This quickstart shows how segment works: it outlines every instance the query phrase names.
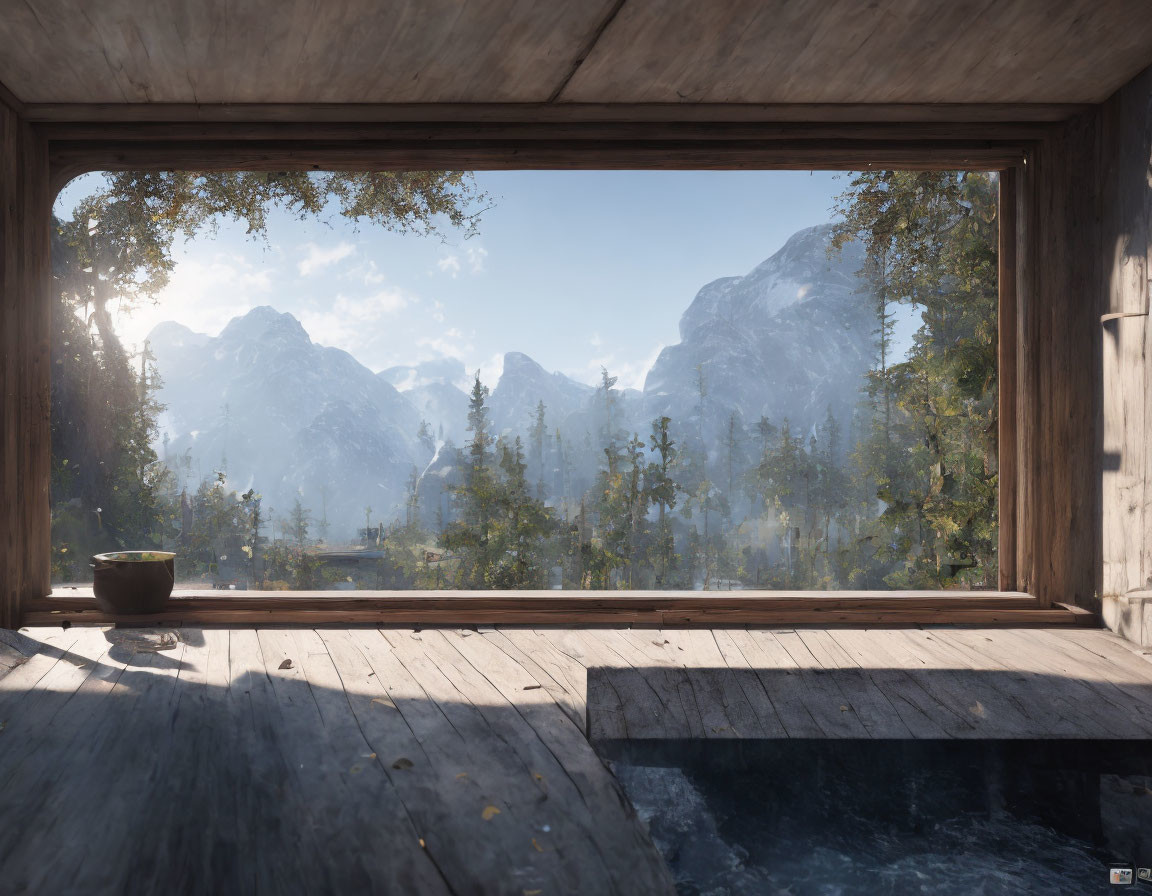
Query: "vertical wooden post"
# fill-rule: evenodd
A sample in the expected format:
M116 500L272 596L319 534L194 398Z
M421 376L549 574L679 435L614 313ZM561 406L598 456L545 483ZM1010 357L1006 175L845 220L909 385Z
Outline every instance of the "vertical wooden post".
M1060 124L1029 155L1019 174L1017 266L1017 454L1016 559L1017 586L1036 596L1043 606L1065 601L1098 611L1096 586L1100 555L1097 392L1100 357L1098 303L1100 240L1095 184L1098 120L1096 111L1089 111Z
M1018 529L1017 498L1019 455L1017 420L1018 387L1016 363L1018 346L1016 260L1017 220L1017 172L1014 167L1000 171L998 213L999 248L998 253L998 385L999 451L998 588L1002 591L1015 591L1018 587L1016 570Z
M0 586L0 628L19 625L21 601L45 595L50 591L50 517L49 512L50 422L50 311L47 299L50 243L50 203L46 144L41 137L8 106L0 103Z

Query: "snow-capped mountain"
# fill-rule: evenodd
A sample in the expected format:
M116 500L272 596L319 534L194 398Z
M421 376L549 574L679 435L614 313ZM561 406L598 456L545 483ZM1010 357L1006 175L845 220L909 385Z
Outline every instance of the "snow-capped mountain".
M649 419L663 415L700 427L700 408L704 410L703 431L713 437L722 432L733 412L746 427L766 416L777 425L788 418L793 432L805 433L826 417L829 408L842 424L851 416L875 352L872 303L858 274L865 258L860 244L848 243L841 252L829 254L831 226L823 225L799 231L776 253L744 276L723 278L703 286L680 320L681 343L664 348L646 378L643 404Z
M253 485L282 517L298 495L317 519L325 511L334 538L351 536L370 504L374 519L389 520L400 516L411 471L450 477L455 448L468 442L465 367L458 359L443 359L372 372L346 352L314 344L293 315L261 307L231 321L218 337L209 337L170 321L155 328L148 340L162 380L161 456L191 490L218 470L225 471L229 486L242 491ZM830 226L800 230L779 251L744 276L724 278L704 286L680 320L681 343L665 348L648 374L643 393L620 389L609 403L602 390L548 370L522 352L508 352L488 403L493 433L523 437L526 454L538 403L544 401L549 439L559 431L573 482L589 484L602 457L602 437L649 436L651 421L664 414L673 419L677 441L704 438L715 452L733 414L747 428L765 416L777 425L788 418L794 433L804 434L831 412L845 425L857 405L875 350L872 302L857 274L864 260L861 247L850 243L841 253L829 254ZM432 451L417 438L421 420L426 421L436 446ZM550 471L532 469L532 477L549 478Z
M594 393L593 387L577 382L558 372L549 372L528 356L519 352L509 352L504 355L502 373L490 397L490 417L494 432L525 435L532 428L539 402L544 401L547 421L554 425L582 407Z
M229 486L242 491L253 485L264 497L265 505L284 515L298 495L318 519L324 511L330 520L361 520L366 504L385 514L402 505L406 479L415 463L426 460L416 438L421 416L405 397L346 352L314 344L293 315L264 306L232 320L218 337L205 337L171 321L157 326L148 338L163 383L157 397L166 407L160 422L165 441L159 453L192 490L216 471L225 472Z

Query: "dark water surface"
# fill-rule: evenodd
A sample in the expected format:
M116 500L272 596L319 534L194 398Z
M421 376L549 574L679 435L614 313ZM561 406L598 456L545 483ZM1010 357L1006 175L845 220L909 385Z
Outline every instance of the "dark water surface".
M793 896L849 896L853 894L977 894L981 895L1152 893L1152 885L1110 886L1107 871L1119 863L1152 866L1152 745L1090 741L1063 742L785 741L639 742L602 743L601 748L670 865L681 894L789 894Z

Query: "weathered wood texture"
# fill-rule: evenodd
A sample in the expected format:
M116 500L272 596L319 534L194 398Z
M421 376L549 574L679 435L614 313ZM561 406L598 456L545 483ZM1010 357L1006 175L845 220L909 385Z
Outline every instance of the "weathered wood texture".
M39 643L15 631L0 628L0 678L25 661L39 650Z
M635 739L845 739L1128 739L1152 741L1152 664L1125 647L1124 642L1111 632L930 629L890 630L748 630L724 631L641 631L581 634L582 640L602 640L617 656L580 657L587 668L586 708L588 736L594 742Z
M1101 109L1100 162L1101 243L1102 281L1095 313L1136 315L1113 318L1097 325L1102 349L1101 414L1101 525L1102 561L1100 590L1105 599L1152 587L1152 518L1148 507L1152 494L1152 454L1147 447L1152 428L1152 367L1148 360L1152 320L1147 315L1149 304L1149 277L1152 273L1152 73L1151 69L1116 93Z
M64 893L508 893L672 893L668 872L625 797L588 742L639 738L760 739L1072 738L1152 740L1152 662L1114 634L1105 631L732 629L711 631L490 628L471 630L232 628L119 629L80 627L31 629L32 656L0 679L0 864L5 892Z
M670 875L624 795L583 735L582 681L578 697L555 668L573 662L558 650L530 644L521 650L500 634L461 631L262 629L175 629L168 632L75 628L34 630L42 651L0 680L0 864L5 892L113 894L130 893L410 893L414 894L673 893Z
M726 136L722 129L706 128L694 135L657 137L604 135L603 128L589 129L584 136L556 137L550 128L537 128L535 136L502 136L493 128L486 138L370 138L298 137L282 139L249 138L252 126L216 126L199 138L172 139L173 127L152 125L150 138L142 125L135 125L135 137L104 126L105 139L62 139L62 128L50 144L53 187L58 190L70 179L92 170L410 170L661 169L705 169L855 170L867 165L908 170L972 169L991 170L1015 164L1021 159L1021 138L924 137L917 128L890 127L886 138L874 127L827 129L827 136L805 137Z
M1152 34L1145 5L1137 0L1121 3L1066 0L1057 5L1036 0L989 4L973 0L910 3L889 0L863 5L851 0L813 0L798 3L781 0L723 0L708 3L676 0L662 3L626 3L559 98L574 101L694 102L907 102L1100 101L1149 62Z
M1063 121L1089 108L1084 104L999 103L889 104L862 103L778 104L727 103L376 103L55 103L19 104L20 115L30 122L55 123L179 122L188 123L420 123L465 122L555 124L624 122L775 123L968 123L974 125L993 123L1015 124Z
M1020 184L1017 240L1017 408L1016 587L1038 596L1043 604L1064 600L1096 610L1099 550L1097 382L1100 357L1097 302L1099 259L1099 233L1095 183L1098 123L1096 113L1086 113L1058 127L1031 152L1018 174Z
M86 5L72 0L27 0L6 5L0 21L0 79L24 102L274 103L361 102L423 103L474 102L844 103L1099 102L1150 61L1152 26L1143 0L1020 0L992 5L983 0L882 0L864 5L852 0L673 0L650 4L637 0L444 2L329 0L320 8L313 3L248 0L243 4L204 4L195 0L112 0Z
M1016 257L1018 198L1017 168L1011 167L1000 171L998 211L998 286L999 294L997 334L998 342L998 483L999 487L998 544L998 584L1001 591L1015 590L1017 586L1017 486L1019 475L1019 460L1017 448L1017 362L1018 348L1017 261Z
M898 592L893 594L861 592L741 592L685 593L649 592L385 592L349 597L339 592L232 592L229 596L178 594L163 614L110 618L99 610L94 599L70 588L62 596L25 601L22 620L26 624L51 624L65 621L97 623L118 622L138 625L183 623L404 624L457 625L504 623L523 624L638 624L698 627L754 624L893 625L946 624L1022 626L1093 626L1099 623L1090 613L1066 606L1043 607L1032 595L949 592Z
M487 0L466 3L399 0L383 4L369 0L327 0L321 8L311 3L250 0L238 6L181 0L158 5L141 0L114 0L90 8L69 0L33 0L7 6L0 22L0 78L21 100L65 102L507 102L544 101L569 75L573 65L614 5L614 1L518 3L513 0Z
M50 202L45 142L4 104L0 103L0 627L13 627L18 619L20 599L43 595L49 586L49 525L48 502L49 442L48 419L49 379L49 304L47 300Z

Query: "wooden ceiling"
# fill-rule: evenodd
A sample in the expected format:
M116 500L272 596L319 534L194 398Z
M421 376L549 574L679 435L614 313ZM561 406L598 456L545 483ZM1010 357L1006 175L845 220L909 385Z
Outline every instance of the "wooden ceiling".
M0 81L16 99L26 104L95 103L733 103L1098 103L1152 62L1152 5L1146 0L578 0L116 0L0 0Z

